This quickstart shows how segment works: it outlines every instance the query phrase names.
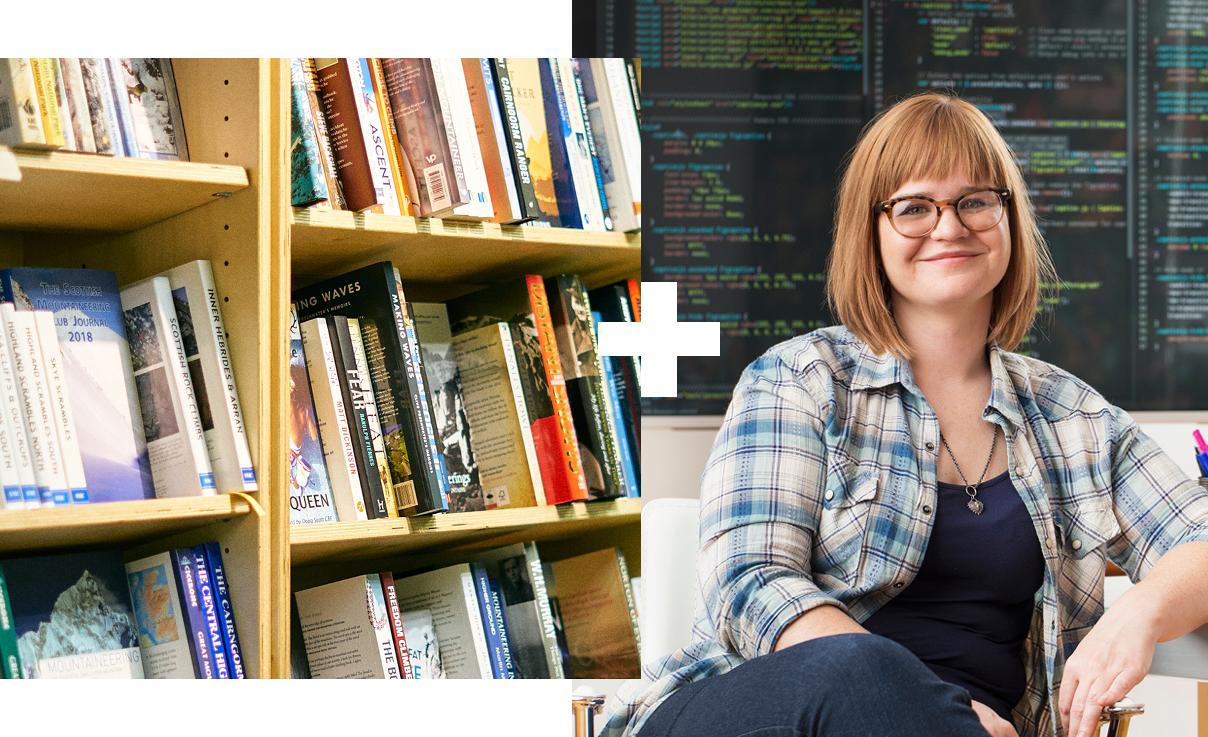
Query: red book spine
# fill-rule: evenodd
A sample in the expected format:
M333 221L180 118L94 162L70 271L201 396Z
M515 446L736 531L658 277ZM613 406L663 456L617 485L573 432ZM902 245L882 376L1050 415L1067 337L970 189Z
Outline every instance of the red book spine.
M402 679L414 679L414 675L401 618L401 610L399 605L394 581L392 573L387 571L379 574L380 579L389 612L392 631L395 639L395 646Z
M588 499L589 494L573 423L573 418L562 372L557 342L553 327L549 303L542 279L539 275L528 275L526 279L537 333L557 422L557 434L559 442L559 458L564 468L564 477L554 479L555 483L546 485L547 500L551 505Z

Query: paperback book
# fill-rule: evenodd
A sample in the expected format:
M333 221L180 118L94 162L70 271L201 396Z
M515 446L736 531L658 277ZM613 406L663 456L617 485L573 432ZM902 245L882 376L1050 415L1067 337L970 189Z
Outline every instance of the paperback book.
M321 440L300 326L298 322L296 310L291 310L289 393L290 399L287 438L289 448L290 524L313 524L337 521L335 504Z

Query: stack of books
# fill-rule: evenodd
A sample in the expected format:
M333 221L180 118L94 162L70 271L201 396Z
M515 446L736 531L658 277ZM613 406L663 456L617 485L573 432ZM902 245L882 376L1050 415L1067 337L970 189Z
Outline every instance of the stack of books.
M588 293L576 276L525 277L443 303L408 303L398 269L383 261L293 292L291 337L289 461L291 524L308 524L444 512L512 508L639 495L640 391L635 361L626 358L605 362L597 351L592 305L612 320L636 320L639 284L633 279Z
M293 87L292 201L294 205L422 217L436 217L632 233L640 229L640 99L633 60L570 58L316 58L291 60Z
M640 638L635 598L624 555L616 547L550 563L541 560L535 543L527 542L489 550L464 563L420 573L397 575L390 572L367 574L296 592L293 678L374 678L395 679L636 678L639 673Z

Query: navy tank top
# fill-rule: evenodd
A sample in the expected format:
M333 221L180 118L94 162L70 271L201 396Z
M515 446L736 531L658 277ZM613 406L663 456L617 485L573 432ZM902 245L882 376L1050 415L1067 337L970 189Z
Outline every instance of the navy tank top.
M920 570L912 583L861 624L871 632L903 644L944 681L958 684L1011 723L1011 711L1025 691L1025 672L1020 653L1031 623L1035 594L1043 583L1044 559L1031 518L1007 472L981 484L976 497L986 505L980 517L967 508L968 497L963 485L939 483L935 521Z

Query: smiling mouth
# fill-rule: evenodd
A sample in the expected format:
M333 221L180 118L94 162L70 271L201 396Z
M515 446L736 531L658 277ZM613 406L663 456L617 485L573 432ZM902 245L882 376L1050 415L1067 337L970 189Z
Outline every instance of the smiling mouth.
M965 258L969 258L982 255L976 252L954 252L936 255L923 260L927 262L932 262Z

